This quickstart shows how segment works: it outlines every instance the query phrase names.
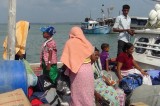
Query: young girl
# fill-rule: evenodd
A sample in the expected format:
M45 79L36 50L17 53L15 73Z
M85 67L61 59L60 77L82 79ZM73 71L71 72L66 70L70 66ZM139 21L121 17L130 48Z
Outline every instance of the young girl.
M54 84L58 75L57 64L57 54L56 43L53 38L52 36L56 33L55 28L51 26L47 26L49 27L43 27L40 29L43 33L43 38L47 39L46 40L42 45L41 53L40 58L41 66L43 70L43 74L48 75L51 79L53 82Z

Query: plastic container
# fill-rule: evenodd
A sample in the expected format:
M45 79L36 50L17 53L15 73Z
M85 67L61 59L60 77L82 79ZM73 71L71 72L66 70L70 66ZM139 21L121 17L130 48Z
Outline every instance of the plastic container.
M4 93L10 91L20 88L22 88L25 94L27 95L28 88L27 81L27 75L25 67L23 62L18 60L0 60L0 93Z

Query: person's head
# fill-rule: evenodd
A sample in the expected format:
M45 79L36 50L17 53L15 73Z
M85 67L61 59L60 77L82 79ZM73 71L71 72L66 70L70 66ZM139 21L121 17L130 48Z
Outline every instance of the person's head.
M129 12L130 8L130 6L126 4L124 6L123 4L122 11L124 16L127 16Z
M92 63L98 60L99 56L99 51L95 46L94 51L95 52L91 55L91 59Z
M56 32L54 27L53 26L49 26L47 27L43 27L40 29L43 33L43 37L47 39L53 36Z
M132 54L134 51L134 45L131 43L126 43L123 48L123 52L130 54Z
M109 51L109 44L105 43L102 43L101 46L102 51L110 52Z
M85 37L81 28L77 26L73 26L75 27L72 27L69 33L69 38L73 38L84 39Z

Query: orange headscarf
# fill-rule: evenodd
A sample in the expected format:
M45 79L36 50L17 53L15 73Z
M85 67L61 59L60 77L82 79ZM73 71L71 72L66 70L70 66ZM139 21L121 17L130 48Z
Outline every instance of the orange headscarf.
M93 47L91 43L86 39L80 27L74 26L76 27L71 28L69 35L70 38L69 39L66 43L64 47L62 55L60 61L66 65L72 72L77 73L81 65L82 65L86 58L88 58L93 52Z

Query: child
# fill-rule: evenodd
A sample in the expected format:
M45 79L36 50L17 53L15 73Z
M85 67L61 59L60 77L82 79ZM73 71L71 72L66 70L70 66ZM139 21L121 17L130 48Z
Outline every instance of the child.
M109 67L109 44L105 43L104 42L101 46L102 51L100 55L100 58L102 66L102 70L106 70L109 71L110 70Z
M53 82L54 84L58 75L57 64L57 54L56 43L53 38L52 36L56 33L55 28L51 26L47 26L49 27L43 27L40 29L43 33L43 38L47 39L46 40L42 45L41 53L40 58L41 66L43 70L43 74L44 74L49 76Z
M100 55L100 58L102 66L102 70L106 70L107 71L111 70L109 66L109 65L113 65L113 66L117 63L114 63L114 60L116 59L111 59L109 53L109 48L110 50L109 44L105 43L104 42L101 46L102 51ZM113 68L115 68L114 66Z

